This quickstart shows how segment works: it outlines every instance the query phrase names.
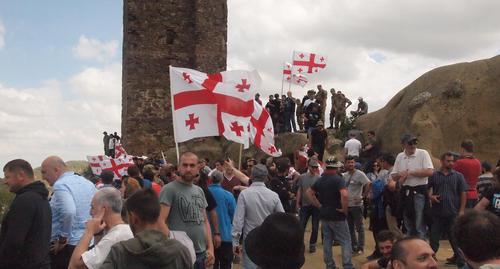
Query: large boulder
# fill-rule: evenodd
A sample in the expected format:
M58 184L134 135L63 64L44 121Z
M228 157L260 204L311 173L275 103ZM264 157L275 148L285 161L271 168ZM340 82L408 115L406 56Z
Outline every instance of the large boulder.
M411 132L419 137L420 147L429 150L435 157L448 150L458 151L462 140L469 138L475 142L476 148L476 155L483 160L495 161L499 158L500 138L500 55L489 59L440 67L426 73L395 95L384 108L360 117L357 121L356 125L365 131L374 130L381 141L384 151L397 152L401 151L400 138L403 133Z

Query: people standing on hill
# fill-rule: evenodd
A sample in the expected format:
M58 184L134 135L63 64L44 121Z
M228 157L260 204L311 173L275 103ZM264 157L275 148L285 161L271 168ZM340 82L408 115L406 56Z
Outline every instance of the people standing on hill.
M233 249L235 255L239 255L243 254L243 269L256 269L257 267L249 258L244 247L240 247L240 238L243 238L243 246L245 246L245 240L249 232L258 226L271 214L277 212L284 212L283 206L277 193L267 188L264 182L267 181L268 171L265 165L261 164L258 164L253 167L251 179L252 183L249 187L242 191L237 200L237 205L233 221L232 233Z
M311 216L312 220L311 229L312 229L309 242L309 252L313 254L316 250L316 244L318 236L319 224L319 209L315 207L307 196L306 192L319 178L319 163L314 160L308 160L308 171L300 175L297 181L297 191L296 208L299 209L299 219L303 229L305 231L309 219Z
M284 111L285 127L285 131L290 133L293 129L293 132L297 132L295 117L296 107L296 103L291 91L287 91L287 96L284 100Z
M346 172L342 174L342 175L347 187L349 196L348 205L348 213L347 218L351 239L353 253L360 254L364 253L365 239L363 217L363 201L365 197L367 197L371 184L367 176L361 171L355 168L356 162L354 156L347 156L345 164L345 168Z
M333 242L338 242L341 247L343 269L353 269L351 258L352 254L351 242L349 234L349 228L346 219L348 211L348 191L344 180L339 174L339 169L343 166L340 162L333 158L329 158L326 162L326 170L322 175L307 191L307 196L312 203L320 212L321 226L323 238L323 251L324 261L327 269L332 269L337 268L332 253Z
M394 180L399 181L402 185L402 200L404 223L408 235L413 236L418 236L422 238L426 238L427 230L424 215L424 209L429 207L429 203L427 189L428 177L433 174L433 165L429 154L426 150L417 148L418 140L416 136L409 134L404 134L401 140L404 151L397 155L391 176Z
M320 106L320 117L321 121L325 122L326 100L327 102L328 95L327 91L323 89L322 85L320 84L318 85L317 86L318 92L317 92L315 97L316 101Z
M295 114L298 127L299 132L304 130L304 115L303 108L301 102L298 98L295 98L296 108L296 112Z
M91 203L91 218L87 221L85 230L71 257L69 268L75 269L100 268L105 259L108 255L112 246L116 243L133 238L133 235L129 225L124 222L121 215L123 202L120 191L112 187L105 187L96 192ZM93 239L94 248L89 249Z
M348 107L352 105L352 103L344 94L339 91L338 91L336 96L337 100L335 109L336 113L335 120L335 129L339 129L345 122L346 116L346 111Z
M322 121L321 120L316 123L316 128L311 131L311 135L309 137L310 144L312 149L316 152L318 153L318 159L323 162L323 158L325 150L328 146L328 135L325 129L324 130L324 125Z
M466 208L472 208L476 205L478 201L477 182L479 177L481 173L481 163L478 159L474 157L474 144L472 140L468 139L461 142L461 158L455 162L454 169L459 172L463 174L466 182L468 186L467 193L467 201Z
M52 213L52 217L51 254L52 269L67 268L73 251L78 243L85 230L85 224L90 217L91 202L94 195L97 190L92 182L70 170L61 158L56 156L50 156L43 161L41 166L43 179L47 181L53 188L53 193L50 202Z
M260 105L262 106L262 102L260 98L260 94L258 93L256 93L255 96L254 100Z
M43 183L35 180L33 170L31 166L27 161L20 159L16 159L8 162L3 168L4 176L4 183L15 196L8 210L1 223L0 238L0 268L31 268L50 269L49 246L51 231L51 211L48 199L49 192Z
M305 128L308 135L310 137L311 133L316 126L320 118L319 108L318 104L314 103L312 103L307 107L311 109L305 114Z
M464 214L466 202L466 183L463 175L453 169L454 162L454 156L450 151L441 155L441 168L437 170L429 177L428 182L429 196L432 203L430 208L432 219L430 230L430 244L435 253L439 248L439 241L443 233L447 232L450 243L456 258L456 264L460 267L464 265L464 261L459 252L452 231L452 226L458 216Z
M115 156L115 147L118 141L116 137L112 134L111 134L109 138L108 149L108 156L112 158L116 157Z
M104 155L109 156L109 142L111 135L107 135L109 134L105 131L103 133L104 137L103 135L104 152Z
M337 97L334 87L330 89L331 97L331 108L329 116L329 120L330 126L329 125L328 129L333 129L334 127L334 119L336 115L336 106L335 104Z

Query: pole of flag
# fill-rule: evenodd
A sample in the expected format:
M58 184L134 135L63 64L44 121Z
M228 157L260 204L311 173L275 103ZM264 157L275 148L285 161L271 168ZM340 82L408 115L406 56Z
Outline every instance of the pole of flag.
M284 81L285 75L283 69L282 71L282 80L281 91L281 95L283 95Z
M168 164L167 163L166 158L165 159L164 153L165 152L161 151L162 159L163 157L164 165Z
M239 156L238 169L239 170L241 170L242 158L242 156L243 144L240 144Z
M176 150L177 164L179 163L179 149L176 137L176 129L175 125L177 125L173 122L172 126L173 126L174 139L175 145ZM173 120L175 119L174 104L174 100L171 87L170 86L171 101L172 119ZM172 66L170 64L169 67L169 74L170 74ZM171 82L170 83L171 85Z
M291 66L290 71L291 69L290 78L292 78L288 81L289 83L288 91L291 91L291 87L293 76L293 71L294 61L294 57L295 51L292 51L292 57Z

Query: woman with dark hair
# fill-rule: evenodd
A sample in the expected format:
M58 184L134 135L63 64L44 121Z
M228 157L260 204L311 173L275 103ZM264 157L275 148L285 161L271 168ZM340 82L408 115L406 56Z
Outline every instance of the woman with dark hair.
M366 172L366 175L372 182L377 179L380 178L380 172L382 168L378 161L373 161L371 165L368 165L365 172Z

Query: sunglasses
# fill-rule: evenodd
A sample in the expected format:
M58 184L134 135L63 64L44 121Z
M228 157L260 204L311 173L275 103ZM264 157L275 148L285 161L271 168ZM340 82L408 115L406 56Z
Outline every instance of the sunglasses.
M410 146L418 145L418 141L416 140L411 140L413 141L410 141L406 144Z
M310 166L310 167L315 169L319 168L319 166Z

